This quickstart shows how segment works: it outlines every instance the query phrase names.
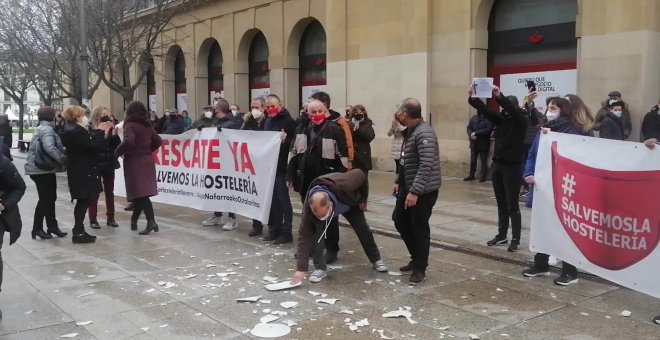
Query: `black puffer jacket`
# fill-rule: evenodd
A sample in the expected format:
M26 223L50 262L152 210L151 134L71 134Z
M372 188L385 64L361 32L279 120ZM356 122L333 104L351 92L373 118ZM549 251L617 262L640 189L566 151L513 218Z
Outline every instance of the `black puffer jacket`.
M406 128L403 149L403 155L400 161L404 171L399 172L399 177L396 181L400 186L403 191L418 195L423 195L438 190L441 185L441 175L438 140L434 130L428 123L422 121L416 126ZM403 183L400 181L403 177Z
M471 118L467 127L467 134L470 139L470 148L478 150L489 150L490 146L490 142L491 134L493 130L493 126L491 122L482 114L477 114ZM475 132L476 140L471 139L471 134Z
M490 111L480 99L476 98L469 98L468 101L480 114L484 114L495 126L495 142L493 160L501 163L518 164L522 163L524 148L524 140L526 133L527 124L526 111L516 106L507 98L501 93L497 100L507 114L503 114Z
M355 127L354 122L350 122L353 133L353 140L355 153L354 158L354 168L360 169L364 171L372 170L372 155L370 143L375 139L375 132L373 126L373 122L368 118L364 118L361 122L357 123L357 130Z
M605 115L601 123L600 128L600 132L599 137L602 138L616 140L625 140L624 125L622 118L619 118L610 112L605 114Z
M23 196L26 190L26 185L23 179L12 162L3 155L0 155L0 198L5 209L0 215L0 230L10 232L10 245L14 243L20 236L22 227L22 223L18 203ZM2 277L0 272L0 284Z
M531 146L533 143L536 136L540 129L542 123L543 123L544 119L543 115L535 108L530 109L532 110L525 110L524 114L527 121L527 125L526 132L524 140L524 146Z
M84 199L89 198L102 192L101 182L99 178L98 159L98 154L105 149L105 143L103 133L101 130L90 131L75 123L68 121L65 126L62 136L62 142L66 149L66 153L68 161L67 175L71 197L73 199Z
M287 134L285 141L280 146L277 169L276 170L276 176L285 176L287 171L288 154L292 143L295 138L295 133L296 125L295 121L290 114L285 108L281 108L281 110L275 117L265 117L263 129L266 131L283 131Z
M120 163L115 155L115 151L117 147L121 142L120 136L116 135L109 135L105 140L105 148L98 155L98 168L100 172L111 172L115 170L120 168ZM99 129L95 131L101 131L101 133L105 133Z

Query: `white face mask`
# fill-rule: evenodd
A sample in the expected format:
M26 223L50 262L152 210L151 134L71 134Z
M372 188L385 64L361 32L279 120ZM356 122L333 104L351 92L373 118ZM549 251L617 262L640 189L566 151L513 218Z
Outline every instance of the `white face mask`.
M212 112L210 111L204 111L204 113L203 114L205 118L211 118L212 116Z
M263 117L263 112L257 109L252 109L251 113L254 119L258 120L259 119L262 117Z
M239 110L231 110L232 113L235 117L237 115L238 111Z
M87 127L89 124L89 120L87 116L85 115L83 115L80 122L81 125Z
M622 111L612 111L613 114L618 118L620 118L622 114Z
M546 117L548 121L552 121L556 119L560 116L560 112L555 112L547 111L546 113Z
M610 99L609 102L610 105L616 102L620 101L620 99Z

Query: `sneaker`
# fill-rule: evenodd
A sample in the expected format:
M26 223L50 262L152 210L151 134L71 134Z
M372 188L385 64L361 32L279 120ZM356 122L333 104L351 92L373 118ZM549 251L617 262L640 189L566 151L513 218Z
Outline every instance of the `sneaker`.
M654 323L660 325L660 315L659 315L655 317L654 316L653 321Z
M94 221L95 222L90 222L90 228L95 229L99 229L101 228L98 222Z
M520 242L516 240L512 240L512 241L509 246L508 249L509 252L514 252L518 251Z
M212 217L202 222L203 225L206 226L216 226L221 224L222 222L222 217L218 217L214 215Z
M422 284L425 281L426 277L425 272L419 271L413 271L409 279L409 284L414 286Z
M491 240L487 242L487 246L505 245L508 243L508 239L504 238L502 238L498 235Z
M578 277L567 274L562 274L562 275L555 279L554 282L556 285L567 286L578 282Z
M273 241L274 246L275 245L279 245L286 244L293 242L293 239L292 234L288 233L282 233L278 238Z
M327 272L323 270L314 270L311 275L309 279L310 282L315 283L321 282L326 276L327 278Z
M549 270L539 270L537 267L533 266L527 269L526 269L522 272L523 276L528 277L547 276L550 274Z
M113 219L108 219L106 224L108 227L112 227L117 228L119 227L118 223Z
M398 269L402 272L412 272L413 270L413 265L411 261L410 263Z
M237 222L235 218L228 218L227 222L226 222L222 228L225 231L232 231L237 229Z
M388 267L386 265L383 260L379 260L373 263L373 265L374 269L379 272L386 272L388 271Z
M327 250L326 255L326 264L331 264L337 261L337 252L332 250Z
M464 177L463 181L474 181L475 179L475 177L471 176L469 176L465 178Z

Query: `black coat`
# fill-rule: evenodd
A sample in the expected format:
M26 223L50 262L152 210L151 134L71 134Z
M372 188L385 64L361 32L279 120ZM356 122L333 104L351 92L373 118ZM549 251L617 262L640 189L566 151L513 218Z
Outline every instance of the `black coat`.
M370 144L375 139L375 132L373 128L373 123L370 119L366 118L361 122L359 123L357 130L351 122L351 127L353 134L354 152L355 150L354 159L354 168L360 169L364 171L372 170L372 156Z
M645 115L642 125L642 132L644 140L652 138L660 139L660 112L658 106L656 106Z
M285 176L287 171L288 156L291 144L295 137L296 123L288 111L284 108L282 108L279 114L273 117L266 117L264 124L264 131L284 131L287 135L285 141L280 146L280 148L276 176Z
M527 127L524 142L524 146L530 147L533 143L536 137L536 136L540 129L542 123L543 123L544 119L543 115L535 108L525 110L525 117L527 120Z
M115 155L115 151L117 147L121 142L120 136L116 135L109 135L105 140L105 147L98 155L98 168L100 172L114 172L115 169L119 169L120 165L116 156Z
M622 119L609 112L605 114L605 115L601 123L600 128L600 132L599 137L602 138L616 140L625 140L624 128Z
M264 127L265 119L262 118L259 122L252 116L250 112L247 112L243 117L244 122L241 128L241 130L259 131L263 131Z
M99 130L90 131L73 122L67 122L61 137L63 145L66 147L66 153L68 161L67 174L70 192L72 199L86 199L98 194L102 191L101 181L99 177L98 160L98 155L105 150L106 146L104 138L103 132Z
M0 214L0 230L10 232L10 245L14 243L20 236L22 227L22 223L18 203L24 195L26 188L25 182L12 162L3 155L0 155L0 198L5 208Z
M480 114L484 114L495 126L495 143L493 156L493 160L503 163L514 164L520 164L523 160L524 140L526 133L527 124L526 111L516 106L502 94L496 99L507 114L492 112L486 106L480 99L472 97L467 100Z
M470 148L478 150L489 150L490 146L491 134L493 130L493 124L482 114L477 114L472 117L469 122L467 126L467 134L470 141ZM474 140L470 137L473 132L476 136L476 140Z
M13 131L12 127L7 115L3 114L0 114L0 136L4 137L3 142L4 144L9 146L10 148L12 147Z
M164 134L168 134L173 135L180 134L184 132L184 119L181 117L174 115L170 115L165 124L162 133Z

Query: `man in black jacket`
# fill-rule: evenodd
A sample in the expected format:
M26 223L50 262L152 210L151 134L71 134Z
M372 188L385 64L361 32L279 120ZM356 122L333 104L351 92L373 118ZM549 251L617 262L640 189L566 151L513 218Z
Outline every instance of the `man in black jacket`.
M646 140L653 138L660 139L660 102L652 108L644 117L642 125L642 131L643 139Z
M625 132L623 118L622 120L623 109L625 105L623 102L614 102L608 104L607 107L609 111L604 116L600 125L600 132L599 137L602 138L616 140L625 140Z
M273 93L267 96L265 101L267 117L265 118L264 127L264 131L280 131L282 137L277 167L270 213L269 220L269 235L263 238L263 240L277 245L290 243L293 241L292 232L292 227L293 211L288 189L286 182L286 176L288 155L291 144L295 136L296 123L287 110L281 106L281 101L279 97Z
M24 181L12 162L0 153L0 248L1 250L5 232L10 232L10 245L14 243L20 236L22 227L22 223L18 204L25 192L26 186ZM2 283L3 263L0 250L0 288ZM2 317L2 313L0 310L0 320Z
M481 167L480 182L486 181L487 171L487 159L490 149L490 140L493 129L492 123L482 114L479 113L471 118L467 127L467 133L470 140L471 157L470 162L470 169L469 176L463 179L466 181L474 181L476 172L478 157L481 161Z
M468 103L487 117L495 125L495 143L492 168L492 180L498 208L498 234L491 240L487 242L488 246L508 244L507 234L510 220L512 229L512 240L508 250L512 252L517 251L520 243L521 227L521 215L519 205L520 182L522 177L522 157L524 146L524 140L527 127L526 112L518 106L518 99L513 96L505 97L497 86L493 86L494 98L503 109L501 113L491 112L480 99L472 97L472 87L470 87Z

